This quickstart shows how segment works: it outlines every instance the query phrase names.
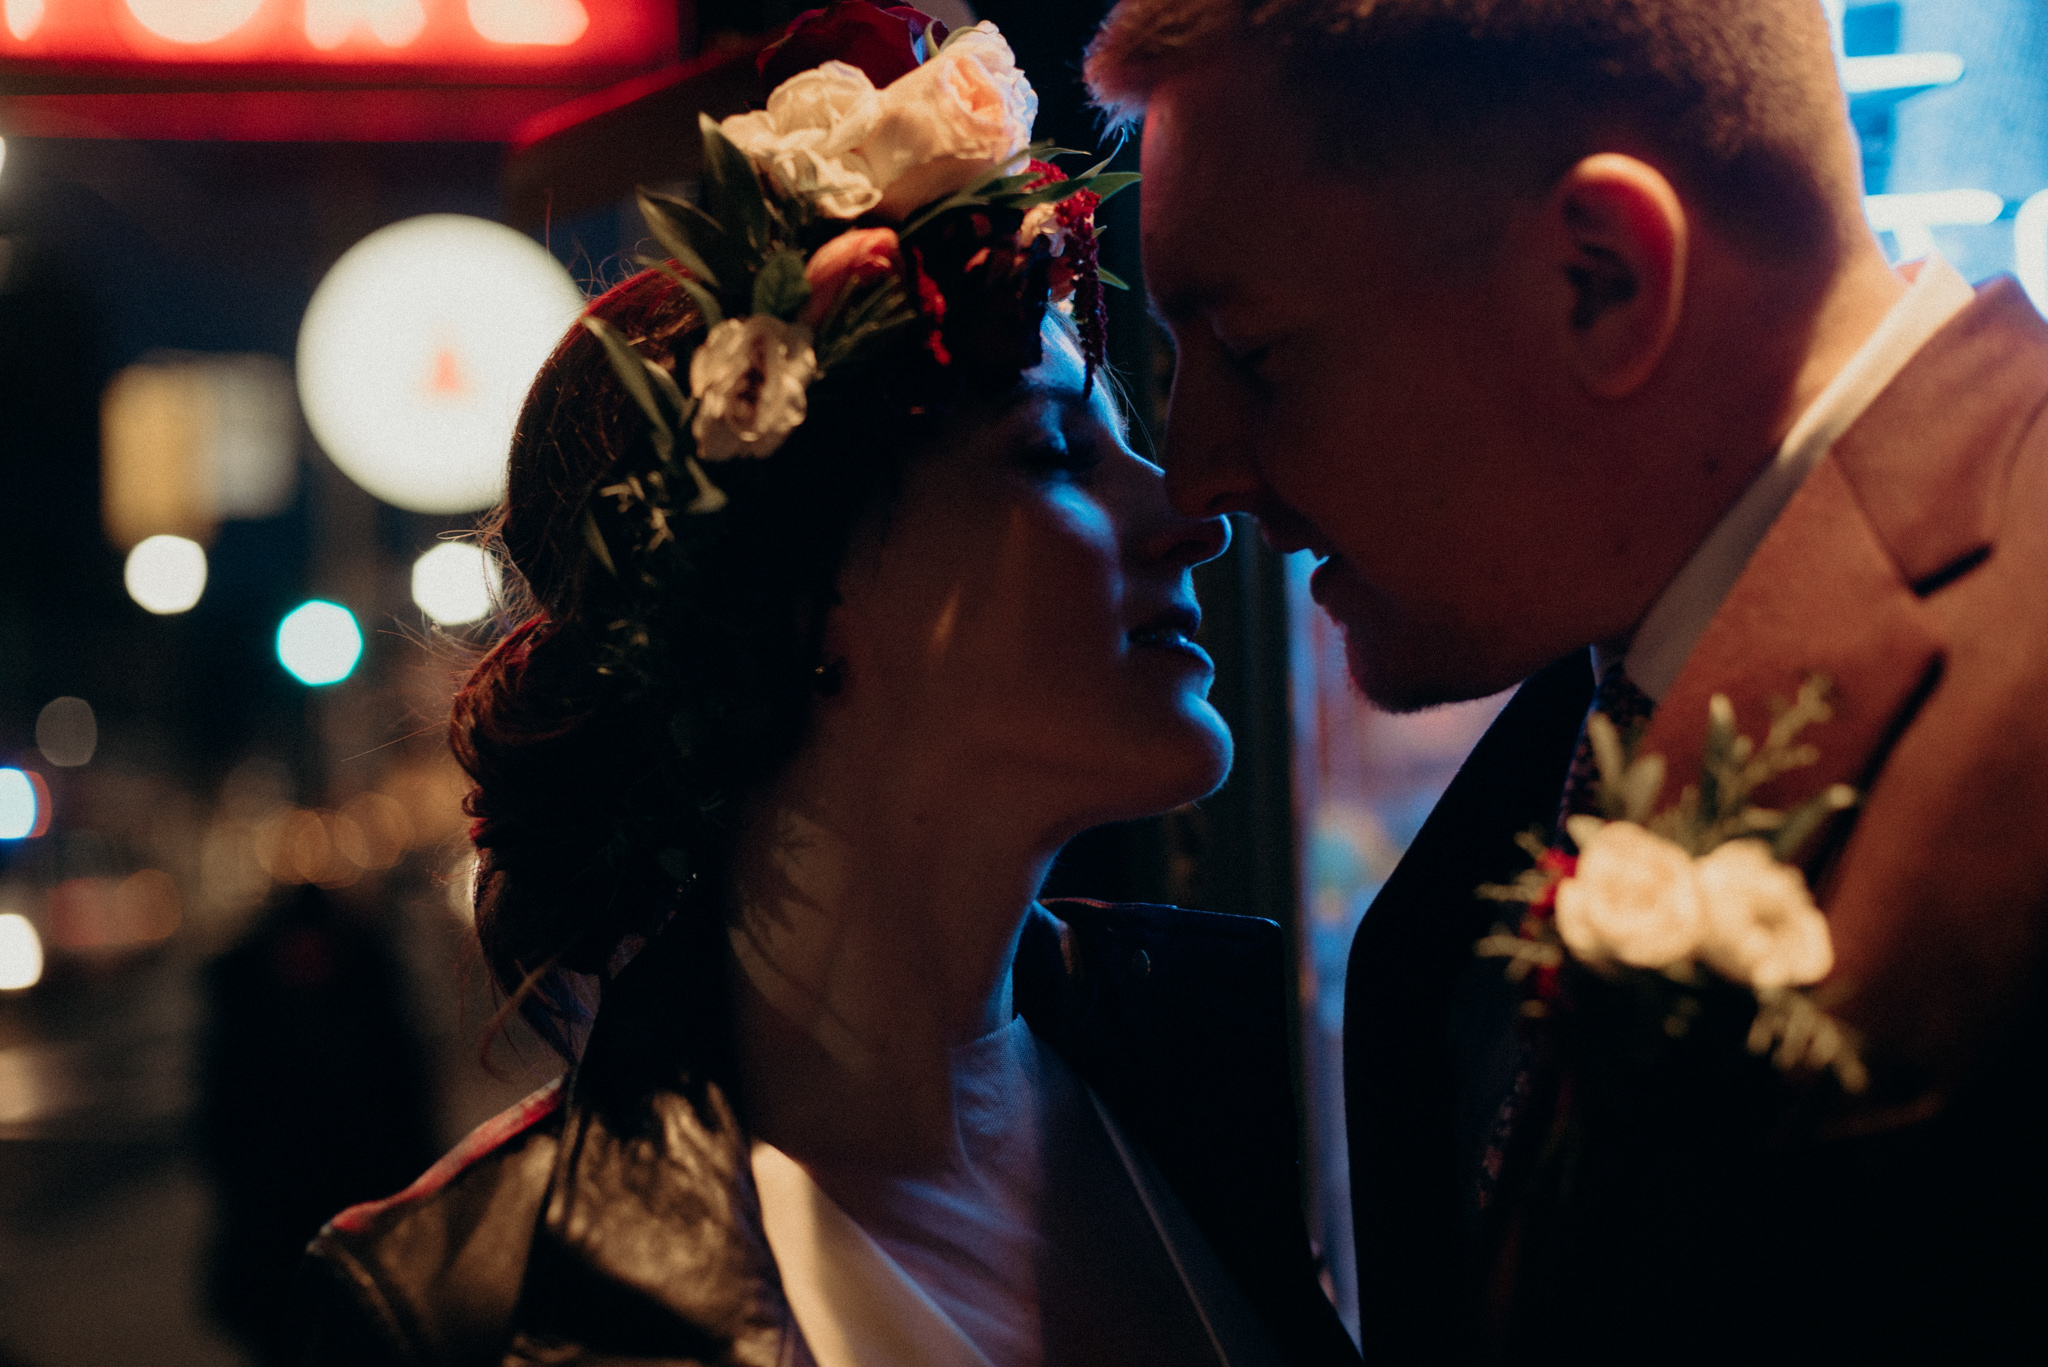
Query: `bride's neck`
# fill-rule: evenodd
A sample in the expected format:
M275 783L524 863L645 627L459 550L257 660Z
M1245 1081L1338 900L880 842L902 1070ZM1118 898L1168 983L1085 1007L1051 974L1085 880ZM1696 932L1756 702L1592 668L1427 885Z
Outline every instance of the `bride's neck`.
M947 1161L956 1144L952 1050L1006 1025L1011 1016L1010 969L1019 931L1059 840L987 793L967 793L894 765L840 764L812 750L749 806L733 866L731 927L744 1103L753 1132L805 1162L911 1170Z

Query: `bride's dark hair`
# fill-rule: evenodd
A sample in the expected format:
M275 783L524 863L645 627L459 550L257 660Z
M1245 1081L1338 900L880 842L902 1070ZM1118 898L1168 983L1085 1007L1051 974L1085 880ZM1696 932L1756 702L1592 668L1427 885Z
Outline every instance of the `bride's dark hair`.
M452 707L451 748L475 785L465 803L478 853L474 919L482 953L509 1002L559 1052L572 1057L604 981L628 948L678 914L713 915L741 795L787 762L803 738L813 700L831 672L820 651L823 626L852 529L887 495L924 419L886 400L812 415L772 459L734 459L711 468L731 502L718 514L692 518L656 576L605 548L636 544L619 501L600 492L651 461L646 425L594 335L576 326L555 349L531 389L514 432L505 504L486 522L485 538L511 568L504 617L512 629L474 668ZM652 360L670 366L703 336L697 315L685 294L652 270L627 279L590 307Z

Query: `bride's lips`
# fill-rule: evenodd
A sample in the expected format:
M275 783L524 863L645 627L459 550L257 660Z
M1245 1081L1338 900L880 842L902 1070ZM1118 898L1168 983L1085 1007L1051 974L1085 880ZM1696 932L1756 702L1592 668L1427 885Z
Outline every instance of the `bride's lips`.
M1189 657L1211 671L1215 668L1212 658L1193 638L1200 625L1200 612L1190 606L1176 605L1132 630L1127 639L1132 646L1175 652Z

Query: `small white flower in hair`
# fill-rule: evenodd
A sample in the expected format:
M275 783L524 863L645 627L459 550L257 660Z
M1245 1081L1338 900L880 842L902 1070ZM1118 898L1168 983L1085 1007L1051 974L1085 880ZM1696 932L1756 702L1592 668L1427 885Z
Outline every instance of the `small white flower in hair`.
M698 405L691 426L701 460L720 461L742 456L758 458L772 455L807 415L807 388L819 371L809 328L764 314L725 320L712 329L690 360L690 390Z

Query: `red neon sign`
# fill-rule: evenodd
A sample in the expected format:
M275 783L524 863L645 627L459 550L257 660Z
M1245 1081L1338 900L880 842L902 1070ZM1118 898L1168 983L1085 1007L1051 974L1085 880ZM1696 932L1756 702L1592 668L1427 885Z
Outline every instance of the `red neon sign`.
M0 77L17 86L22 76L123 76L164 90L193 80L311 84L371 79L403 84L416 80L588 86L675 60L679 7L675 0L0 0Z

